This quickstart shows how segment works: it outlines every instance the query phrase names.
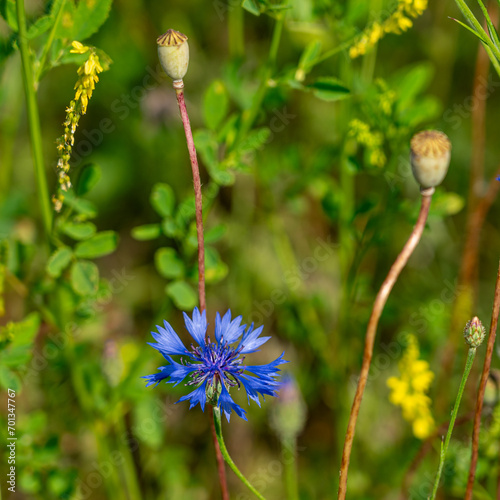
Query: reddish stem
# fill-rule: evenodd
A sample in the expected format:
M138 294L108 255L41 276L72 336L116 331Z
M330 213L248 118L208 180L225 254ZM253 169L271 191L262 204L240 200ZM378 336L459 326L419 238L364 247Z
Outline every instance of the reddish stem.
M196 151L189 119L185 102L183 89L184 85L182 80L178 80L173 82L184 128L191 164L193 177L195 197L196 220L198 247L198 265L199 269L198 290L200 306L200 312L206 311L205 278L205 259L202 204L202 197L201 182ZM224 461L218 442L213 417L213 409L211 405L207 405L209 418L211 425L211 432L215 450L219 479L222 496L222 500L229 500Z
M361 371L351 411L343 449L338 496L338 500L344 500L347 492L347 478L350 458L360 406L368 378L378 322L389 295L400 273L405 266L418 243L422 235L428 215L434 188L422 191L422 202L417 222L406 244L392 266L376 297L367 328Z
M472 446L471 461L467 486L464 500L471 500L472 496L478 457L479 439L479 435L484 396L487 382L489 375L496 335L498 320L500 309L500 263L499 265L495 288L495 293L491 320L486 354L478 394L476 403L472 441Z

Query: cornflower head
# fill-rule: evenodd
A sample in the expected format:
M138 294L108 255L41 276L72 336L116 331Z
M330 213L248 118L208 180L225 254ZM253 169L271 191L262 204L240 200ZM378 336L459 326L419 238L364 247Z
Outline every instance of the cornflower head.
M101 51L99 56L96 47L86 46L77 41L73 41L72 46L71 53L78 54L88 54L86 61L78 68L77 72L79 76L74 88L76 90L74 98L66 109L66 117L63 123L65 133L56 140L58 155L58 160L57 164L59 187L58 191L52 198L56 213L60 211L62 207L64 199L64 192L71 188L71 181L69 175L71 154L74 143L74 136L80 120L81 116L86 113L88 104L96 84L99 80L98 74L108 69L110 60Z
M411 423L414 435L420 439L424 439L430 435L435 428L435 424L431 412L431 400L427 395L431 383L434 377L434 375L426 361L420 359L420 353L418 341L414 335L408 335L407 340L407 346L404 354L398 365L400 373L400 377L392 377L387 380L387 384L391 391L389 398L391 403L402 408L403 416L407 421Z
M288 362L283 360L284 352L273 362L263 365L244 365L244 354L256 352L261 345L268 341L271 337L259 337L264 326L254 329L253 323L248 327L241 324L241 315L231 321L230 309L222 318L217 312L215 324L215 343L206 335L207 329L206 311L200 312L196 307L191 318L184 312L185 326L197 345L191 344L191 350L187 349L169 323L164 320L164 328L157 325L158 333L150 332L157 343L148 343L163 355L168 362L166 366L159 367L160 373L142 377L148 381L146 387L163 381L177 385L189 376L186 386L196 386L195 390L181 397L178 402L190 400L190 409L199 404L203 412L207 403L224 410L228 422L233 409L241 418L247 420L245 410L233 401L229 393L232 387L244 388L247 394L248 402L252 399L260 406L259 394L264 395L276 396L280 385L277 379L280 365ZM172 356L181 356L180 363L173 360Z
M413 23L412 19L419 17L426 9L428 4L428 0L398 0L398 4L395 10L389 17L382 21L375 21L364 30L356 41L349 50L349 54L352 59L364 54L370 49L382 38L387 34L400 34L412 27Z

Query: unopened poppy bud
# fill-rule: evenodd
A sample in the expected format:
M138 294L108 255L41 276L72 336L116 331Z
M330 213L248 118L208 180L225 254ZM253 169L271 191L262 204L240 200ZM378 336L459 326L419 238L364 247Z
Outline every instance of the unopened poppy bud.
M485 329L478 317L475 317L467 323L464 332L464 337L467 344L471 347L475 348L480 346L484 339L486 334Z
M442 132L434 130L427 130L414 135L410 144L411 154L411 164L414 177L423 189L431 188L440 184L446 175L451 157L451 144L447 136Z
M174 80L182 80L187 71L189 62L189 47L187 41L188 40L187 36L175 30L169 29L166 33L157 38L159 60L166 74Z

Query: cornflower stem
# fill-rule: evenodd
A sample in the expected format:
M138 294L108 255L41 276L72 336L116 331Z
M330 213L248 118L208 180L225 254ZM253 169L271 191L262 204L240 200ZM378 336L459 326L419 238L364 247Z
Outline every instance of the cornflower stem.
M420 211L416 224L407 242L393 264L376 297L366 331L365 344L361 371L349 419L347 431L345 437L340 473L338 500L345 500L347 489L347 480L350 458L357 420L364 391L367 381L372 357L378 322L390 293L399 276L417 245L422 235L428 215L434 188L421 190L422 199Z
M466 364L459 389L456 399L447 433L444 443L442 441L441 445L440 460L438 470L434 484L432 495L429 498L433 500L435 499L437 492L444 465L446 455L457 415L464 389L473 364L476 352L476 348L470 346L468 353Z
M230 456L227 449L222 435L222 431L221 412L218 407L214 407L213 409L215 429L218 442L223 456L225 460L230 467L236 475L255 496L262 500L266 500L250 483L239 470Z
M479 436L481 417L486 386L489 375L495 342L500 308L500 263L499 265L495 288L495 293L486 354L476 402L472 440L471 462L470 466L467 486L464 500L472 500L472 495L478 458Z
M24 0L17 0L16 5L17 18L19 29L19 35L18 40L21 56L24 86L26 98L26 102L31 144L34 167L42 218L46 237L50 238L52 223L52 212L50 199L45 172L42 147L40 120L36 98L34 82L27 38L25 9L24 6Z
M290 454L290 459L284 460L284 472L286 495L287 500L299 500L298 478L296 460L297 453L296 438L289 438L282 441L283 453Z
M184 84L182 80L177 80L172 83L176 94L187 143L192 170L195 196L196 226L197 230L198 252L198 265L199 269L198 288L200 307L202 313L206 308L205 279L205 255L203 225L202 199L201 182L197 156L191 128L184 97ZM208 411L211 428L212 438L214 445L220 486L223 500L229 500L229 495L227 485L224 463L216 433L214 418L212 414L212 407L209 405Z

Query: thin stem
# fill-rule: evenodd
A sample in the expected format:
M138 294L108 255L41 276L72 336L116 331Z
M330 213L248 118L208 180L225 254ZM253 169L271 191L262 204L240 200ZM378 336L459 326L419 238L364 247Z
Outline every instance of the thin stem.
M44 70L46 59L55 37L56 31L62 16L66 2L66 0L62 0L60 4L59 9L57 13L46 43L43 48L42 53L40 57L39 64L35 77L35 84L37 84L40 80Z
M244 56L244 12L240 2L233 4L229 10L228 27L229 50L232 58L239 59Z
M260 85L253 99L251 107L243 112L242 117L242 123L238 135L237 143L244 139L250 130L256 119L268 89L268 82L271 77L275 65L284 22L283 15L277 19L275 24L269 52L268 59Z
M284 460L284 472L286 495L287 500L299 500L299 495L298 478L296 460L296 438L290 438L282 441L283 453L290 455L290 459Z
M185 102L183 89L184 85L182 80L178 81L174 81L174 86L183 124L191 163L193 177L195 197L196 223L198 247L198 263L199 271L198 288L200 307L201 312L206 310L205 279L205 259L202 204L202 199L201 182L196 151L189 119ZM229 495L227 485L224 463L213 423L212 412L212 407L208 404L208 412L211 425L211 432L215 450L219 479L221 490L223 500L229 500Z
M486 354L478 394L476 404L473 430L472 441L471 461L467 486L464 500L471 500L472 496L478 457L479 439L479 435L484 396L490 370L496 336L500 306L500 263L499 265L495 288L495 293L491 320Z
M434 500L436 496L446 456L454 426L464 389L474 361L476 350L476 348L473 347L469 348L466 364L459 389L453 410L447 434L444 443L441 444L440 460L438 470L434 484L433 491L430 499Z
M202 199L201 182L198 163L196 150L184 97L183 85L179 88L175 87L176 94L186 138L190 159L192 169L195 197L196 223L198 247L198 259L199 273L198 286L200 309L203 312L206 308L205 283L205 260L202 206Z
M417 245L422 235L428 215L434 188L422 192L422 199L420 211L417 222L406 244L392 266L376 297L367 328L361 371L351 411L343 449L338 496L339 500L345 499L347 488L347 477L353 440L360 407L369 372L378 322L390 293L399 276Z
M47 238L50 238L52 223L52 212L50 199L45 172L43 157L40 121L36 97L30 57L27 38L26 23L26 19L24 5L24 0L17 0L16 5L17 17L19 29L19 34L18 41L21 55L23 74L23 79L25 92L31 144L36 180L41 211L44 227Z
M227 463L236 475L250 491L256 495L258 499L265 500L265 499L249 482L239 470L235 464L230 456L226 447L224 441L222 434L221 415L220 409L217 407L215 407L213 413L214 417L213 421L215 426L218 442L224 458Z

